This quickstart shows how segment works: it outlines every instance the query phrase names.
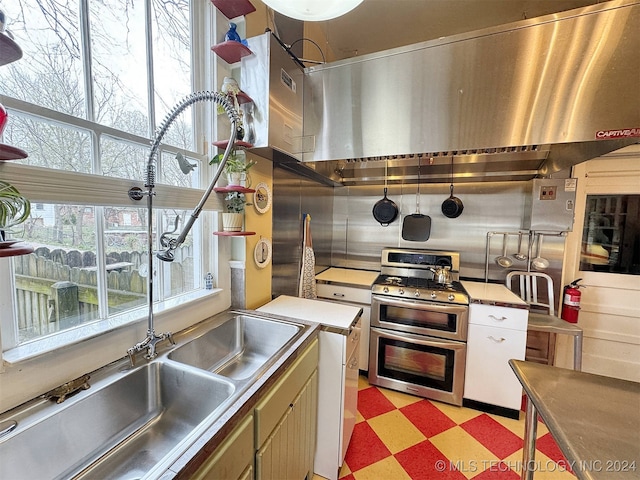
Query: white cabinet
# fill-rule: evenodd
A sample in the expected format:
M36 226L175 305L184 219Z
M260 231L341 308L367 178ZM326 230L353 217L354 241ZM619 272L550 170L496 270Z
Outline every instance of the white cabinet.
M348 337L342 334L325 331L319 332L320 346L318 416L318 438L314 466L314 473L330 480L336 480L341 466L355 425L357 412L358 372L358 349L360 338L360 328L354 328Z
M299 298L282 295L271 302L259 308L258 311L296 318L322 324L319 337L318 392L318 418L316 447L314 461L314 473L330 480L336 480L350 440L356 420L360 345L361 330L358 326L361 309L353 306L324 301Z
M470 400L518 411L521 405L522 393L521 385L508 364L509 359L524 360L526 345L528 310L524 309L472 303L470 307L465 378L464 398Z
M356 328L348 338L347 343L347 351L348 353L346 363L343 367L343 376L345 380L344 390L342 419L342 439L339 451L339 466L343 463L350 440L355 426L357 414L358 383L359 371L359 359L360 343L362 336L361 328Z
M470 314L469 323L513 330L527 330L528 316L528 309L524 308L514 308L484 304L478 304L474 303L470 305Z
M358 356L359 370L368 371L369 359L369 339L371 304L371 286L380 272L337 268L330 268L316 276L318 298L341 303L347 305L351 305L362 308L361 327L361 336Z

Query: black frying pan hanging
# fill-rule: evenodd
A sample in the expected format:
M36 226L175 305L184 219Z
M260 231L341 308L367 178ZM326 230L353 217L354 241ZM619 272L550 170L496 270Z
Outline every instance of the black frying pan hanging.
M451 162L451 176L450 193L450 197L443 202L441 208L443 215L449 218L457 218L462 212L464 207L462 201L458 198L453 195L454 186L453 185L453 156Z
M396 204L391 200L387 198L387 189L385 186L384 191L384 197L375 204L373 208L373 215L376 221L377 221L383 226L387 226L391 223L397 218L398 212L398 208Z
M420 158L418 158L418 181L416 197L416 213L404 217L402 231L402 236L403 240L412 241L425 241L429 239L431 226L431 218L426 215L420 214L419 206L420 194Z
M385 161L385 178L384 197L375 204L372 211L374 218L383 226L387 226L397 218L398 214L398 207L393 201L387 198L387 165Z

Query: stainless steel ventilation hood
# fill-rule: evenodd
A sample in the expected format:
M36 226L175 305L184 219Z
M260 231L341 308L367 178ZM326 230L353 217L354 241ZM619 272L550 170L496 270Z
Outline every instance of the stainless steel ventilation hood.
M306 170L341 185L380 184L385 180L385 165L390 183L411 183L417 181L417 164L421 161L420 182L431 183L449 182L453 158L455 182L526 180L562 171L578 163L640 141L640 0L614 1L462 35L458 35L306 69L304 79L304 100L302 160Z
M301 160L301 145L303 114L303 70L281 46L272 33L268 32L258 36L247 39L249 49L254 53L242 58L241 90L251 97L252 101L243 105L243 120L245 128L245 140L255 146L253 152L272 160L274 151L285 154L295 160Z

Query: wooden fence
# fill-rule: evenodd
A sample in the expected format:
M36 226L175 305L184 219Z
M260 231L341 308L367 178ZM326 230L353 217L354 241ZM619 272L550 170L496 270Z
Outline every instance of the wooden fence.
M18 314L19 341L23 341L86 323L99 318L98 306L97 273L95 253L39 247L32 254L14 257ZM146 304L147 279L139 275L138 267L147 261L146 253L134 252L111 252L107 258L107 296L110 315L141 305ZM193 262L187 252L181 252L186 261L171 263L171 287L177 291L192 283Z

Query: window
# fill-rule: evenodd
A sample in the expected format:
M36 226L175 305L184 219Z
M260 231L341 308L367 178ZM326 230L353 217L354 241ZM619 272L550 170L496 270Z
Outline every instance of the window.
M133 181L144 182L150 142L155 128L178 100L192 91L191 1L181 0L132 2L128 0L71 0L63 2L48 0L0 0L0 8L5 12L7 26L24 52L21 60L0 68L0 94L10 117L1 142L21 147L29 154L28 158L8 164L2 174L32 201L31 218L11 232L12 237L26 240L35 247L35 254L13 258L14 317L3 318L2 343L3 350L40 337L85 324L113 318L146 304L147 248L147 210L145 200L133 205L126 194ZM200 197L201 173L207 166L205 155L197 151L205 132L195 130L194 117L215 108L199 105L182 114L165 135L158 156L157 185L164 184L162 198L155 202L154 223L162 226L159 231L173 230L177 216L180 220L179 229ZM158 263L154 293L157 301L203 288L202 252L210 242L197 223L172 263ZM207 79L193 79L204 85Z
M640 275L640 195L588 195L586 201L585 217L582 237L580 270Z

